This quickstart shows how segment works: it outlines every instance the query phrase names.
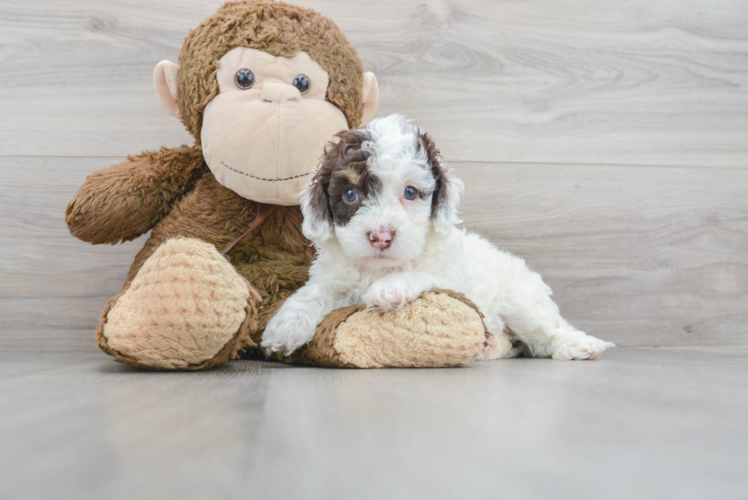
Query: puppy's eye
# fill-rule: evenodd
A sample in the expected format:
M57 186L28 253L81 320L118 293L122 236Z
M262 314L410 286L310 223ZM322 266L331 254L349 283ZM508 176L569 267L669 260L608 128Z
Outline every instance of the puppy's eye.
M411 186L407 186L404 191L403 197L407 200L412 200L416 198L418 194L417 190Z
M252 87L255 82L255 77L253 72L250 69L244 68L237 71L235 75L235 83L237 87L243 90L246 90Z
M310 86L310 82L308 76L301 74L296 76L292 83L292 85L296 87L302 95L308 93Z
M344 201L348 203L355 203L358 199L358 195L355 189L351 188L344 192L343 197Z

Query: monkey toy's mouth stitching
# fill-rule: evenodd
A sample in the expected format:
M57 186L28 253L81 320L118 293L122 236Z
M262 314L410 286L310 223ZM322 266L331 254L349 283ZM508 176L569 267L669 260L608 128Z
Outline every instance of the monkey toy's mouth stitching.
M302 174L285 178L266 178L255 176L239 170L233 168L227 165L221 160L221 164L226 168L232 171L249 177L258 180L271 182L275 182L286 181L303 177L312 174L309 172Z

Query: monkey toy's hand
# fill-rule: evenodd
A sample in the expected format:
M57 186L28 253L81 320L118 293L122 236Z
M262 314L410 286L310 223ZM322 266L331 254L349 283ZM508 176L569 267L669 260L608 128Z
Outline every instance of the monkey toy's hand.
M163 148L157 152L146 152L136 156L130 156L126 162L98 171L89 176L68 205L66 211L66 221L72 234L83 241L98 244L111 244L134 239L151 229L166 215L171 211L172 204L193 188L203 172L202 155L199 148L182 146L174 149Z

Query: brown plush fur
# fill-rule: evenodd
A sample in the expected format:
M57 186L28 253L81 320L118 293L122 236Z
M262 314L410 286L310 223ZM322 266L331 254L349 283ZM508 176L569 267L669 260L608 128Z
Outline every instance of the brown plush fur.
M226 256L245 279L257 289L262 299L256 310L261 316L265 309L286 298L307 281L311 255L308 250L310 242L303 236L300 229L302 218L299 207L278 206L263 224L255 231L235 245ZM220 250L242 234L251 225L258 211L258 203L243 198L219 184L212 174L208 173L196 183L195 189L183 198L176 208L154 228L151 236L137 256L128 274L128 283L133 279L147 258L169 238L180 237L198 238L213 244ZM249 331L256 344L268 318Z
M96 244L113 244L134 239L153 228L196 183L208 170L204 163L201 148L184 145L178 148L162 148L158 151L144 152L135 156L129 156L126 162L92 173L66 208L66 221L72 234L81 240Z
M130 268L123 294L147 258L169 238L182 237L197 238L214 244L220 251L250 226L258 211L258 203L243 198L218 183L205 164L200 146L203 109L219 91L215 73L221 57L235 47L257 48L276 56L291 57L304 50L327 71L330 77L327 99L342 111L351 127L359 125L363 108L363 69L356 51L333 21L311 10L268 0L227 2L188 35L179 56L181 67L178 91L178 102L183 122L195 139L196 145L142 153L121 164L96 172L88 177L67 207L66 220L72 234L86 242L111 244L134 239L152 229L152 234ZM222 361L236 356L240 349L258 344L264 326L282 301L306 281L311 260L309 244L300 231L302 218L299 207L279 206L259 228L232 248L227 257L243 277L259 291L262 299L258 306L247 305L252 314L234 340L221 352ZM125 362L139 364L111 350L101 332L107 313L116 301L115 296L104 311L97 336L99 347ZM221 360L213 360L196 368L212 366Z

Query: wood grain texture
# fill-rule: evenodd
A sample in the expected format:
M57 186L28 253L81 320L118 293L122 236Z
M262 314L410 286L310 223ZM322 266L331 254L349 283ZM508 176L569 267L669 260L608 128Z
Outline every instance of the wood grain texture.
M524 258L550 285L565 317L582 330L623 345L671 345L748 344L748 207L746 170L662 167L468 164L458 164L456 168L465 180L467 189L463 206L465 224L505 249Z
M119 158L5 158L0 158L0 170L3 174L3 181L0 185L0 260L0 348L55 349L94 349L93 329L107 300L121 289L128 269L144 242L143 238L127 244L94 246L80 241L70 235L64 221L65 206L88 174L123 160Z
M748 199L745 194L748 183L748 169L735 169L458 163L454 164L467 187L462 213L467 227L480 232L501 247L526 259L554 290L564 315L579 328L622 345L748 344ZM93 330L106 300L119 292L130 264L144 240L113 246L92 246L70 237L63 219L64 207L88 173L120 161L116 158L0 158L0 169L5 175L0 190L0 293L0 349L93 349Z
M303 2L334 18L359 48L366 68L379 74L382 113L403 112L434 134L446 155L454 161L523 162L745 167L748 161L748 3L741 0L661 1L636 0L504 1L385 0L381 2L314 0ZM121 156L164 144L177 145L190 140L179 123L160 109L151 86L151 72L159 59L175 59L184 35L220 3L213 0L147 2L143 0L54 2L47 0L0 3L0 114L0 155Z
M748 487L748 435L745 424L748 402L748 348L617 348L597 362L567 363L528 359L476 362L462 368L418 370L336 370L290 367L268 362L234 361L206 373L145 373L114 362L102 353L0 353L0 496L4 499L120 500L125 499L404 499L521 499L600 500L742 499Z

